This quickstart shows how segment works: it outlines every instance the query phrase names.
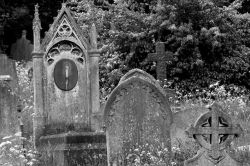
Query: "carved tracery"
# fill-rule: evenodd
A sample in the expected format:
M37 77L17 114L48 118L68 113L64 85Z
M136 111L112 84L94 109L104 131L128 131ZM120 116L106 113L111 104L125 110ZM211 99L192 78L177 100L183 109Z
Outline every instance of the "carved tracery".
M55 37L69 37L73 35L73 30L72 28L66 19L64 19L58 28L57 32L57 36Z
M223 112L221 107L216 103L214 103L210 108L209 106L209 111L203 114L196 122L194 126L193 125L189 128L186 131L189 136L194 138L205 150L206 148L206 153L205 157L209 160L216 164L223 160L226 157L224 149L229 145L231 141L241 133L242 133L242 128L238 125L233 125L231 118L229 117Z
M61 53L66 52L71 53L68 55L74 56L72 57L76 58L79 63L83 64L84 60L84 55L82 49L74 43L66 41L62 41L54 45L48 52L46 56L46 61L47 61L49 65L53 63L55 59L54 59L55 57L60 55Z

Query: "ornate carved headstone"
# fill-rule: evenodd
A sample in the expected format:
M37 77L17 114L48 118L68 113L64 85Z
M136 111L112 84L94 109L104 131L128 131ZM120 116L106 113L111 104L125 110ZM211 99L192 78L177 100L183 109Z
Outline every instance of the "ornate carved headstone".
M21 61L21 60L30 61L32 59L32 55L31 55L33 48L33 46L29 40L27 40L26 36L27 32L28 31L24 30L23 29L21 38L16 41L16 43L12 44L11 49L10 55L14 60Z
M165 156L164 159L171 158L168 156L171 152L170 137L170 126L172 122L172 114L170 109L168 100L158 82L153 77L139 69L135 69L130 71L122 77L118 85L111 94L105 106L104 117L107 139L108 164L111 166L116 165L126 166L131 164L129 156L136 150L147 151L149 147L158 148L162 150ZM153 149L150 153L153 153ZM169 161L165 161L165 164Z
M38 5L35 9L35 16L33 24L34 40L33 62L34 90L34 106L35 110L34 125L34 136L37 149L44 155L43 165L49 164L54 166L82 165L94 165L99 162L105 166L105 155L106 151L105 144L105 137L104 133L98 133L94 127L99 125L92 125L92 114L99 111L99 70L98 66L99 52L97 49L97 35L95 26L93 24L90 33L90 41L85 38L81 30L72 16L65 3L61 9L43 40L42 44L40 44L40 33L41 25L38 12ZM93 158L95 155L103 157L97 160Z
M226 149L230 144L233 139L241 134L242 132L240 125L236 125L232 124L232 119L222 111L220 106L215 102L209 109L211 110L203 114L196 122L194 126L192 126L186 131L189 136L192 137L201 145L202 149L198 153L198 154L191 159L185 161L185 166L201 166L199 165L206 166L237 166L242 164L234 159L227 153Z

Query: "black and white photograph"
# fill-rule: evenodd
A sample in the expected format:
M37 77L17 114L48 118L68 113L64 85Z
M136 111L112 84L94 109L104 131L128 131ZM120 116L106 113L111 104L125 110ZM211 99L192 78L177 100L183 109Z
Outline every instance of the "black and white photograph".
M250 0L0 0L0 166L250 166Z

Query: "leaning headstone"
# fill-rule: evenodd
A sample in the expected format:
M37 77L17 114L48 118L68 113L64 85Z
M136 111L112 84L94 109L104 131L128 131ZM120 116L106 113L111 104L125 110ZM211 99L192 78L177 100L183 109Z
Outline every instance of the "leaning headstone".
M192 124L193 124L196 122L197 118L198 117L206 112L207 112L206 108L207 107L198 105L199 106L185 107L184 106L177 112L173 111L173 107L172 109L173 117L173 123L171 126L171 136L172 146L174 145L178 146L181 143L186 142L193 141L192 138L188 138L188 137L185 132L186 128Z
M153 77L143 71L138 69L135 69L130 71L122 77L118 85L111 94L105 106L104 113L104 117L107 141L108 162L109 166L117 165L122 166L131 165L136 160L133 160L136 154L144 156L145 160L141 159L142 164L153 164L151 159L154 158L160 162L160 159L164 164L168 164L171 152L170 135L170 128L172 121L172 115L169 104L168 99L165 95L164 91ZM162 155L157 157L152 155L162 151Z
M13 60L9 59L6 54L1 54L0 52L0 138L10 135L14 134L18 131L19 127L17 121L16 107L17 105L17 98L15 94L17 86L17 77L15 67Z
M229 153L227 153L227 149L234 138L238 136L242 133L242 128L238 124L236 125L232 124L231 118L224 113L221 108L216 102L208 109L210 110L199 117L194 126L192 126L186 131L189 136L194 138L201 146L202 148L198 151L197 155L190 159L185 162L185 166L242 166L243 164L235 159L231 157Z
M26 37L27 32L28 31L24 30L23 29L21 38L16 41L16 43L12 44L11 49L10 55L14 60L21 61L21 60L30 61L32 58L31 54L33 49L33 45L31 43Z

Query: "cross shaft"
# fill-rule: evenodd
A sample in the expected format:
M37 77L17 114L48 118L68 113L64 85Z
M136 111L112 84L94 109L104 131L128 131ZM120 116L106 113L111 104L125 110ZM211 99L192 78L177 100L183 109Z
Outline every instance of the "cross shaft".
M167 73L166 66L166 62L172 60L173 58L173 53L168 51L166 53L165 49L165 45L164 42L157 42L156 45L156 53L150 53L148 56L148 60L156 62L156 67L157 79L161 81L164 81L166 78Z

